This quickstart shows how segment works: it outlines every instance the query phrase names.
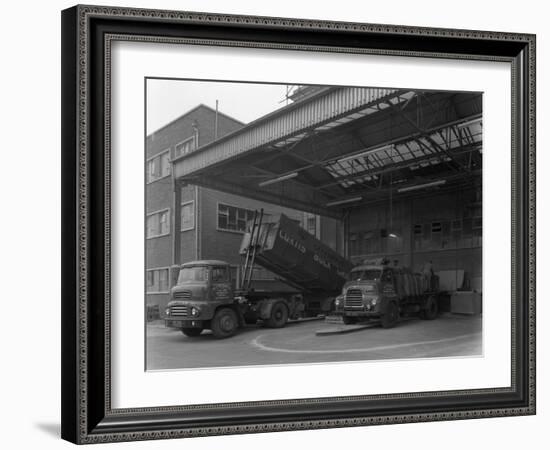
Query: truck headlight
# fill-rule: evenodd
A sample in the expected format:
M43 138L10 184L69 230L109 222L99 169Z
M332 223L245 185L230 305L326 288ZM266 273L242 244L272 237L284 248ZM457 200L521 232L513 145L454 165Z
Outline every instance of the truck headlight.
M165 309L165 314L166 316L170 316L170 309L169 307Z
M190 312L191 316L196 317L198 317L200 315L200 311L199 309L195 307L191 307Z
M334 303L335 307L337 307L341 306L342 302L343 302L343 298L342 296L338 296L337 298L336 296Z
M378 301L378 297L373 297L372 295L365 293L363 293L363 301L364 305L369 305L374 306L376 305Z

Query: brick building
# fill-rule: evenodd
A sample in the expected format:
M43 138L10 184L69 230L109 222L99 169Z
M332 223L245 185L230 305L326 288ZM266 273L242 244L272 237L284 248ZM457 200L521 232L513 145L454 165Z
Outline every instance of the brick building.
M174 282L174 264L199 259L222 259L233 265L235 278L239 277L240 257L238 253L246 221L252 218L253 210L263 208L266 214L284 213L298 221L313 234L319 236L321 232L319 216L188 184L181 189L181 218L174 218L175 202L180 195L174 195L174 184L171 172L171 160L242 128L245 124L211 108L201 104L148 136L146 143L146 296L148 305L158 305L162 312L169 299L169 291ZM263 282L276 282L268 271L257 268L254 272L254 278ZM179 224L178 240L174 233L177 223ZM179 253L175 247L179 239Z

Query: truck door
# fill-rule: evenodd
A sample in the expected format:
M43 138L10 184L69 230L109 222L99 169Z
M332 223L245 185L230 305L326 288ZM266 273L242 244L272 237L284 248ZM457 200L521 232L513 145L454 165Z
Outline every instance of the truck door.
M393 298L397 296L395 288L394 278L394 274L392 269L387 268L384 269L381 277L382 291L383 296L389 298Z
M223 266L214 266L211 270L212 295L214 301L223 302L228 302L232 300L233 296L230 274L229 267Z

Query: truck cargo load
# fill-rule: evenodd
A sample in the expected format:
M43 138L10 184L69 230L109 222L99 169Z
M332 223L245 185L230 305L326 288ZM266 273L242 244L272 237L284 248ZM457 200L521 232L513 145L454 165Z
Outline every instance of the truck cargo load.
M321 291L327 294L337 295L346 281L347 275L353 267L352 263L343 257L302 228L299 224L283 214L264 217L257 233L247 232L243 239L240 251L241 255L246 255L251 246L255 246L255 262L301 290L312 292Z

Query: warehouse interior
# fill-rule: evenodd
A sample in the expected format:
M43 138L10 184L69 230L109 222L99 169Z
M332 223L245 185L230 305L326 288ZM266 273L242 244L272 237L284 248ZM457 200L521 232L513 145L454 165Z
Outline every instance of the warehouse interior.
M320 239L356 264L368 259L384 257L419 272L428 261L439 276L444 290L482 293L482 92L424 91L408 89L302 86L294 91L292 102L238 130L178 158L173 161L173 175L177 186L196 185L320 215Z

